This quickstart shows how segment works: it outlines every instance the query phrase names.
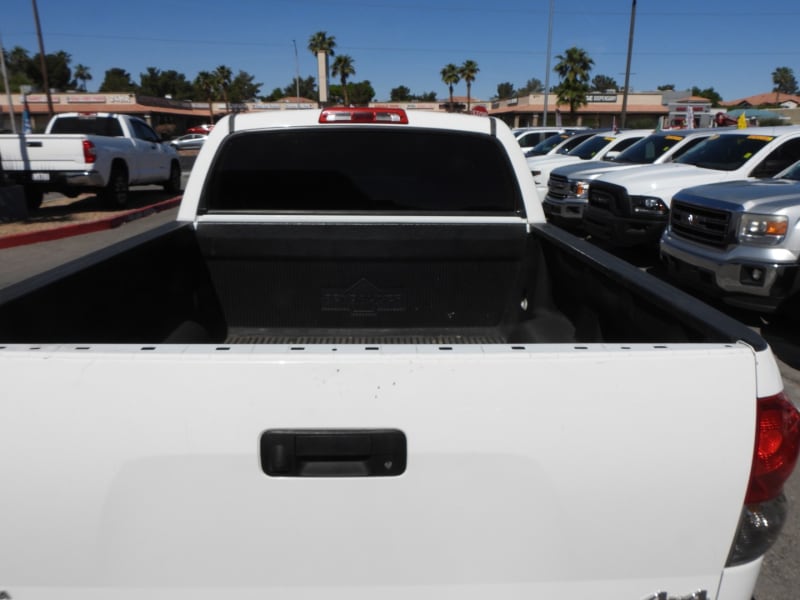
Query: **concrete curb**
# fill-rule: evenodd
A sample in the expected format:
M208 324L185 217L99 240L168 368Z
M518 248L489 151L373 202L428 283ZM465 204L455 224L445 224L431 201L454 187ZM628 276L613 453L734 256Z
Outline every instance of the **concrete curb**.
M116 228L123 224L179 205L182 197L178 196L152 205L123 212L107 218L89 222L72 224L34 232L23 233L0 237L0 249L53 240L94 232Z

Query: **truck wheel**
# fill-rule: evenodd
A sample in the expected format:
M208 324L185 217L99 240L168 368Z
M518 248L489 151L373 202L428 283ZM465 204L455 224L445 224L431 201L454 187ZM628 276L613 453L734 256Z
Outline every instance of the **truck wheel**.
M170 178L162 185L167 193L179 193L181 190L181 169L179 163L173 162L170 169Z
M105 188L100 194L102 202L108 206L114 208L123 208L127 205L129 192L128 179L125 170L117 166L112 168L109 180Z
M24 186L24 194L28 211L35 211L41 206L43 199L43 192L42 190L32 186Z

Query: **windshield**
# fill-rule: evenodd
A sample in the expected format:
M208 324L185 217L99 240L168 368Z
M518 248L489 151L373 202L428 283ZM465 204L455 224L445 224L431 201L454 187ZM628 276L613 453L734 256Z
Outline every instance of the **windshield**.
M594 135L577 146L572 151L568 152L570 156L576 156L582 159L591 159L599 152L610 144L616 138L603 135Z
M526 154L526 156L545 155L559 144L571 136L567 133L563 133L550 136L537 144L530 150Z
M711 137L704 143L697 146L675 161L677 163L688 164L704 168L725 171L734 171L740 167L774 138L773 136L740 134L726 134Z
M799 161L788 168L781 173L776 176L776 178L787 179L793 180L800 181L800 161Z
M650 164L660 157L676 144L684 139L683 136L672 134L654 134L640 140L619 154L614 160L614 162L634 164Z

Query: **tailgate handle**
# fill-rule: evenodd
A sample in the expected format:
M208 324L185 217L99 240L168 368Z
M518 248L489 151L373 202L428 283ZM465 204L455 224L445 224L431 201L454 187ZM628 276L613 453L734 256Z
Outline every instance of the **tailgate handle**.
M26 146L29 147L42 147L43 145L41 141L26 141Z
M273 429L265 431L260 438L260 454L262 470L269 476L278 477L380 477L401 475L405 471L407 450L406 438L403 432L393 429L349 430L302 430Z

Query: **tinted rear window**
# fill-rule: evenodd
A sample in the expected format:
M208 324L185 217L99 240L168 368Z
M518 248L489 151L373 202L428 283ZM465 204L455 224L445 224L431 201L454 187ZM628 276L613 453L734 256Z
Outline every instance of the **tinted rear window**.
M348 128L333 126L328 129L302 129L243 132L231 136L221 145L200 208L210 212L349 212L482 213L522 213L521 197L514 173L501 144L493 137L474 134L458 134L393 126Z
M124 136L121 127L117 119L106 117L59 117L53 124L51 131L54 134L75 134L98 135L112 137Z

